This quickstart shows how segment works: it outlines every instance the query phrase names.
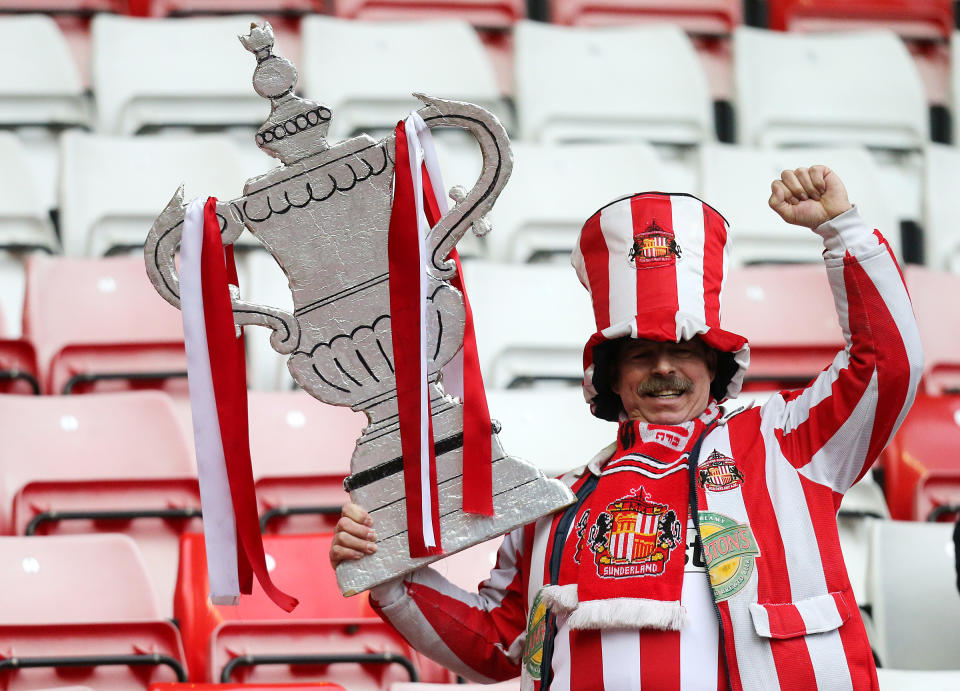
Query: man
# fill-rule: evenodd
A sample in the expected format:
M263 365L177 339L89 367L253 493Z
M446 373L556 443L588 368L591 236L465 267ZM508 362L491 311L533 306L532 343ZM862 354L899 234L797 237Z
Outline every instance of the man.
M806 389L776 394L762 406L724 416L716 403L738 393L750 355L746 339L720 329L720 293L726 262L727 225L718 212L689 195L640 194L610 203L585 223L572 262L591 296L599 329L586 345L584 391L595 416L619 421L618 440L583 467L563 477L579 498L575 506L506 535L491 576L475 594L458 589L427 568L371 592L375 608L418 649L463 676L483 682L522 676L523 689L758 689L877 689L872 654L841 556L835 516L843 493L863 475L902 421L912 403L922 365L918 334L900 272L885 240L861 221L837 175L823 166L786 171L773 184L769 204L786 222L811 228L823 238L825 264L847 346ZM370 518L357 506L347 505L331 550L332 564L376 550Z

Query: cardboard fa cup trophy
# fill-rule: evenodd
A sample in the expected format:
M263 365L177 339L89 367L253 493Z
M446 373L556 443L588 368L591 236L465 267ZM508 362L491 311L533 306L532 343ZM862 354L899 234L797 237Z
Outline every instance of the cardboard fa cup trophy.
M254 27L240 42L257 58L253 88L271 102L271 115L255 136L257 145L284 165L247 182L240 198L216 204L223 244L232 244L245 228L272 254L286 275L293 298L294 313L246 302L234 291L231 299L235 324L269 327L272 348L289 356L288 367L297 384L320 401L365 412L369 421L356 445L345 486L353 501L371 513L378 539L376 553L338 566L337 579L344 594L353 594L413 570L442 556L410 557L391 323L388 242L396 152L394 135L377 141L364 134L333 145L324 138L332 115L328 108L293 94L298 74L290 61L273 54L273 32L268 24ZM457 271L448 255L472 224L481 224L510 175L512 159L508 138L496 116L473 104L417 96L425 104L417 111L428 127L444 126L464 129L477 139L483 156L483 169L475 185L429 230L425 238L427 262L426 353L429 402L435 455L440 541L447 555L532 521L571 503L574 497L562 483L546 478L533 465L505 454L492 430L493 516L463 512L463 405L444 392L439 377L441 367L455 356L463 341L465 314L463 295L448 283ZM147 271L159 294L176 307L180 306L174 258L182 232L185 211L181 187L153 224L145 245Z

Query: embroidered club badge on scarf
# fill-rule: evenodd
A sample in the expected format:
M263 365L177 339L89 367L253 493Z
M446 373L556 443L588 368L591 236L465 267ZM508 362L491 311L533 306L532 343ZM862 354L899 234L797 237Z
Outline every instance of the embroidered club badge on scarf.
M616 452L601 470L597 487L581 506L565 545L557 584L543 589L543 599L555 613L569 614L568 625L572 629L637 628L681 630L687 617L681 604L687 520L689 512L689 455L701 434L720 411L713 400L703 414L695 420L678 425L657 425L636 421L620 422Z

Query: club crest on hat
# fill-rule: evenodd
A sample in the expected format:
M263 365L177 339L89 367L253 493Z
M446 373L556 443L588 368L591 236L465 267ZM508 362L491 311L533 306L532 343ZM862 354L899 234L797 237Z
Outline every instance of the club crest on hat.
M653 218L646 228L641 232L634 234L633 243L628 256L629 260L638 268L649 268L672 264L681 256L681 249L672 231L657 224Z
M744 477L733 459L714 450L703 463L698 466L698 482L704 489L714 491L727 491L743 485Z
M605 511L600 513L589 531L588 547L594 554L598 575L605 578L620 578L662 574L673 551L682 541L682 530L675 511L667 505L654 502L641 486L627 496L610 503Z

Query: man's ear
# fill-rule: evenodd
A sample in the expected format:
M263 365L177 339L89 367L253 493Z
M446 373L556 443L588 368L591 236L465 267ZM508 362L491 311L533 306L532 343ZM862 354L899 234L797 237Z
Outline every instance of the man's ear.
M715 377L717 372L718 358L718 354L716 350L710 347L705 345L706 353L706 362L711 378Z

